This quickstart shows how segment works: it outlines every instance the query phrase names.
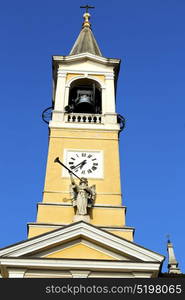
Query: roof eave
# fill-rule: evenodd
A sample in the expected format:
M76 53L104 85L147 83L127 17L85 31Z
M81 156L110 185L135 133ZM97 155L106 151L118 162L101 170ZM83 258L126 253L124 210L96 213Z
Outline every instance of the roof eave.
M108 58L101 56L95 55L88 52L84 52L84 53L77 54L75 55L61 56L55 55L52 57L53 63L60 63L65 64L73 62L80 61L84 59L88 59L94 61L104 64L108 65L117 66L120 64L121 60L116 58Z

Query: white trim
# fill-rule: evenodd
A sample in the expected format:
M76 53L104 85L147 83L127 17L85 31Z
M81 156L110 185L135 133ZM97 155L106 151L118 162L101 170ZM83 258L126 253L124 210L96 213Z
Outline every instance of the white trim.
M156 272L154 271L159 271L160 263L156 263L152 262L148 263L140 262L112 261L106 260L108 261L98 260L83 260L83 264L81 258L80 260L60 259L37 259L29 258L31 259L21 258L17 258L13 259L7 258L1 258L0 261L3 266L12 267L25 267L29 268L33 267L45 269L58 269L62 270L67 269L92 270L101 271L122 271L120 272L129 271L146 271L150 272L151 271Z
M98 140L113 141L118 141L118 138L111 138L95 137L89 137L91 138L87 137L80 137L80 139L93 140ZM69 136L65 135L67 136L59 135L61 136L55 136L54 135L50 136L50 139L53 138L57 139L58 138L72 139L77 140L75 139L79 140L79 137L73 137ZM94 127L93 129L95 129Z
M110 123L105 124L101 124L93 123L95 124L89 123L83 123L85 124L79 123L73 123L67 122L67 123L56 121L51 120L49 123L49 128L57 129L61 128L62 129L66 128L75 129L83 129L94 130L92 131L99 129L103 131L103 130L112 131L120 131L120 126L117 122L117 124L108 124ZM106 113L105 116L106 118Z
M89 277L89 276L91 272L89 271L74 270L70 270L70 272L72 276L72 278L85 278Z
M22 269L18 268L20 269L8 269L9 276L7 277L12 278L24 278L25 272L26 272L26 268Z
M86 75L83 74L78 76L73 77L69 80L66 82L66 88L71 86L72 82L77 80L85 78L88 79L95 81L100 85L100 87L105 89L106 87L102 81L100 80L98 80L98 78L90 76L86 73Z
M89 175L87 174L84 175L85 177L93 179L104 179L104 152L103 150L93 149L80 149L70 148L66 149L66 147L63 152L63 160L66 165L67 163L67 158L70 152L86 152L90 154L93 153L95 153L99 155L99 161L98 159L99 165L99 170L97 175L97 173ZM69 172L64 168L62 168L61 176L64 178L69 178ZM81 176L83 175L78 175L78 174L76 175ZM69 169L69 166L68 167Z
M53 227L54 228L53 230L61 228L67 225L68 224L55 224L51 223L53 224L47 223L40 223L34 222L36 223L30 222L32 223L27 223L27 226L32 227L42 228L45 227L45 228L49 228Z
M55 227L53 228L58 229L60 228L69 225L67 224L61 223L61 224L45 223L30 222L26 224L31 227L41 227L39 228L48 227L48 228ZM122 227L113 227L109 226L111 227L103 226L97 226L101 229L107 231L107 230L110 231L119 231L124 232L133 231L136 229L133 227L126 226Z
M116 259L117 260L129 260L127 261L131 260L127 258L127 257L114 252L107 249L82 238L77 238L77 239L70 242L65 243L64 245L60 245L44 251L32 256L32 258L37 258L35 257L42 258L47 258L48 255L58 252L71 247L75 245L82 244L92 249L104 254L112 257L112 260Z
M60 69L61 70L67 74L76 74L80 76L81 75L87 76L89 75L93 76L100 75L104 75L106 80L106 76L109 76L114 75L114 72L107 71L105 68L103 71L98 70L94 70L80 69L63 68L63 64L59 67Z
M67 72L60 69L58 69L57 76L62 78L66 78Z
M133 258L142 260L143 262L152 261L160 262L160 263L164 260L164 256L157 253L153 252L125 239L116 236L111 234L107 231L101 230L93 226L81 221L81 222L74 223L70 226L66 226L58 230L50 232L44 235L40 236L34 238L10 247L0 250L0 256L13 257L18 257L23 255L27 255L36 251L42 251L42 249L46 247L50 247L60 243L65 243L66 240L71 240L78 236L82 236L87 239L102 245L108 245L114 252L114 249L119 252L127 255Z
M64 206L72 207L74 206L70 203L60 202L41 202L37 203L37 206ZM100 209L102 208L103 209L126 209L126 207L121 205L109 205L99 204L95 204L91 207Z
M25 274L24 278L70 278L72 277L70 271L71 270L64 271L66 270L60 271L61 270L56 270L38 269L28 269Z
M66 56L53 56L53 61L56 62L63 62L63 65L66 61L66 63L70 62L77 61L81 60L85 58L94 61L105 64L106 65L119 65L120 63L120 59L112 58L107 58L91 54L87 52L83 53L81 53L76 55Z
M118 196L122 196L122 194L120 193L105 193L107 192L103 193L105 192L100 193L102 192L97 192L97 195L107 195ZM50 191L44 190L43 193L57 193L61 194L59 193L64 194L69 193L69 190L63 191ZM103 205L103 206L107 204L95 204L98 205Z

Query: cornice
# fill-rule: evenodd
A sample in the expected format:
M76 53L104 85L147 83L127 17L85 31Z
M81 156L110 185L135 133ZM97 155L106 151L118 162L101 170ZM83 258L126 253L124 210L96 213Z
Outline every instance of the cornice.
M58 63L62 62L63 64L68 63L79 61L86 59L88 59L97 62L107 65L111 65L115 66L116 64L118 67L121 61L122 60L115 58L107 58L91 54L92 53L85 52L87 53L76 54L78 55L64 56L53 56L52 58L54 63Z
M23 242L9 247L4 249L0 250L0 256L17 257L17 258L23 255L29 255L32 253L40 251L47 247L52 247L60 243L64 243L77 237L82 236L87 239L93 241L102 245L107 245L111 248L126 254L134 259L134 257L144 262L153 261L162 263L164 256L142 247L134 243L103 230L82 221L74 223L64 227L31 239L29 239Z
M120 272L128 271L132 272L133 271L143 271L150 272L159 271L160 263L154 262L138 262L122 261L100 260L72 259L59 259L37 258L0 258L0 262L2 266L11 267L15 267L19 268L21 267L47 269L66 269L64 270L71 269L89 270L98 271L122 271Z

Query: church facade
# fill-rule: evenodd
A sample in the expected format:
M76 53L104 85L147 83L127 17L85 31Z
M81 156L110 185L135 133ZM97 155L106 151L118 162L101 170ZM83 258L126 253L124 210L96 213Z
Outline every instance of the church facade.
M120 65L120 59L103 57L92 31L90 21L90 14L86 11L82 28L69 56L53 56L53 94L51 119L49 123L49 146L43 200L38 206L36 222L28 223L28 239L0 250L0 264L1 278L40 278L73 278L77 277L86 278L100 277L137 278L154 278L159 276L164 260L164 256L134 243L134 228L126 225L126 207L122 205L120 173L119 135L124 126L124 119L116 113L116 88Z

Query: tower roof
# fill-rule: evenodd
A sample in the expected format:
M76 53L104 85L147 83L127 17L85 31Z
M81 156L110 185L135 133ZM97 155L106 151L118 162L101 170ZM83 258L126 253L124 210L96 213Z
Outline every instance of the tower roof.
M98 56L102 56L101 52L95 38L91 29L91 25L89 20L90 18L90 14L87 12L83 14L84 20L82 27L82 29L78 37L75 42L74 46L73 46L69 55L74 55L87 52Z

